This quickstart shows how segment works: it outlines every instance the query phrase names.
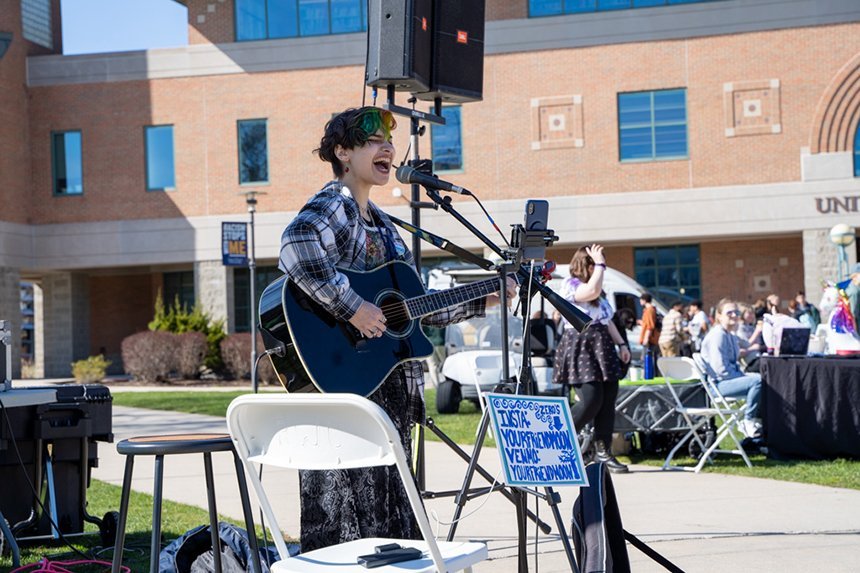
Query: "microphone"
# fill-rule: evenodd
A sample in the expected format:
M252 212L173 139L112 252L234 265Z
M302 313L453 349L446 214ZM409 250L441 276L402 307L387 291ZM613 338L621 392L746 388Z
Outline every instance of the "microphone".
M453 192L464 195L471 195L471 192L465 188L440 179L433 175L424 174L412 167L407 165L400 165L396 171L396 179L400 182L406 184L417 184L430 189Z

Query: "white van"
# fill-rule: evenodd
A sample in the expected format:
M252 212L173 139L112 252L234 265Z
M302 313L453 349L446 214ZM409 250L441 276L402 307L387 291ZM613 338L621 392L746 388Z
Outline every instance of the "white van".
M462 399L478 402L480 392L492 391L501 378L502 364L500 332L500 314L492 311L486 318L476 319L447 327L445 339L445 358L442 364L436 400L439 413L452 413L458 411ZM638 342L640 328L635 321L641 315L640 296L646 290L634 280L616 269L607 268L604 280L604 291L613 309L627 315L632 328L627 331L631 352L636 361L641 355L641 347ZM492 277L494 273L474 268L457 267L431 270L428 282L429 289L439 290ZM537 393L547 395L564 395L570 390L567 386L552 384L552 366L547 360L533 357L532 364ZM510 375L517 376L522 362L522 323L520 318L509 318ZM559 265L547 285L557 292L569 274L569 265ZM534 296L532 303L532 314L541 309L551 318L554 308L539 296ZM667 310L662 303L654 299L658 312L665 315ZM553 333L548 333L549 345L556 345L558 340L552 340Z

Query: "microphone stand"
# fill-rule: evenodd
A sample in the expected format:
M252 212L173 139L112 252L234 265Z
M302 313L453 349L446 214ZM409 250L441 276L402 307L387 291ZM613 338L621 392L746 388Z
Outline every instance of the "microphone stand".
M509 352L507 320L505 314L507 307L507 292L506 283L508 274L519 270L522 259L522 245L518 245L515 253L506 253L490 240L469 221L453 208L450 196L442 198L437 189L426 188L427 196L444 211L452 216L505 261L498 266L500 286L500 302L502 313L501 327L502 331L502 377L501 386L509 382ZM528 490L517 487L511 487L512 500L516 506L518 539L518 573L528 573L526 517L529 513L527 508L526 493L530 493L547 500L552 510L571 570L575 573L579 572L563 523L558 507L560 496L547 486L543 495L536 490ZM469 498L471 482L489 425L489 411L484 407L477 438L461 490L455 498L456 507L447 539L452 542L464 507ZM520 391L527 395L531 394L531 374L530 367L523 367L523 374L528 374L528 379L521 379ZM529 359L525 346L523 357L524 364ZM533 286L537 282L530 273L530 281ZM579 318L583 328L588 325ZM523 322L527 322L529 318L527 314ZM524 333L524 339L528 337L530 333ZM478 494L488 493L495 488Z

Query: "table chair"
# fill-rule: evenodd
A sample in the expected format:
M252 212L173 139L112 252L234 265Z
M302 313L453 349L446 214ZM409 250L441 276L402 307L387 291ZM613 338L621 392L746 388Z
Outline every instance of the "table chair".
M706 375L704 371L695 360L687 357L659 357L658 367L665 377L667 385L676 403L675 409L683 416L689 428L687 432L669 453L662 467L663 470L672 469L699 472L705 464L710 461L712 455L721 453L726 454L740 455L749 468L752 464L733 430L738 429L746 407L737 401L731 402L722 396L712 379ZM683 404L672 386L672 381L697 380L704 388L709 403L708 407L689 407ZM671 465L672 460L677 452L691 440L695 441L702 453L698 462L694 467ZM700 434L702 429L718 421L720 425L712 442L702 441ZM728 436L735 443L736 448L731 450L719 449L720 444Z
M374 547L393 543L421 549L423 555L418 559L384 566L377 569L380 573L399 571L419 572L471 570L473 565L488 557L486 544L474 542L436 542L395 428L386 413L376 404L360 396L349 394L259 394L240 396L232 401L227 411L227 425L235 447L257 496L281 559L272 565L272 573L297 572L309 573L367 571L357 560L358 556L374 553ZM380 538L360 539L294 556L290 556L256 468L256 464L295 469L345 469L395 464L402 481L424 541Z

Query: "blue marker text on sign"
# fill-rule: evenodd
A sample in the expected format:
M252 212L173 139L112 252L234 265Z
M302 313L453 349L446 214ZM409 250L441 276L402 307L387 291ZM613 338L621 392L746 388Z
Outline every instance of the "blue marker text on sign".
M574 485L587 485L587 479L585 475L568 404L564 398L541 398L503 394L488 394L487 398L494 430L506 478L505 482L510 485L533 486Z

